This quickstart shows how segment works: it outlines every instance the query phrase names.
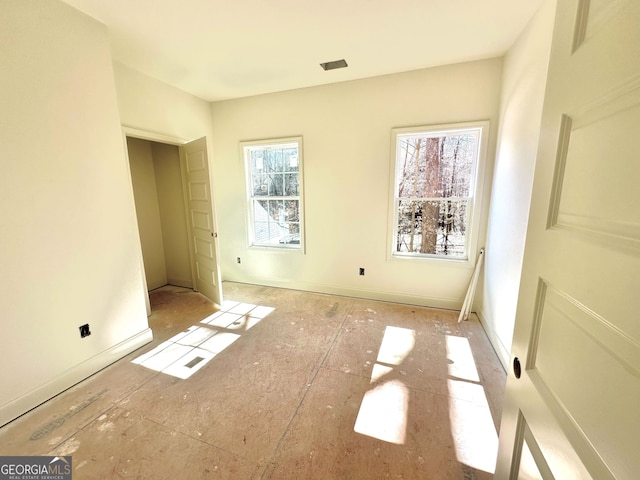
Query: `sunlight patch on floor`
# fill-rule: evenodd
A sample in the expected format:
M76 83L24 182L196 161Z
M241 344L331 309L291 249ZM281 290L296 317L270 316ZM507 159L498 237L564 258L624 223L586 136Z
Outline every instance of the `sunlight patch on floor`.
M365 393L354 427L355 432L388 442L401 445L405 443L409 394L407 387L400 380L392 380L380 384Z
M498 448L498 437L483 386L479 383L480 379L469 343L467 338L447 335L446 340L449 378L447 383L449 392L449 412L451 431L455 446L458 461L476 469L494 474Z
M172 337L148 352L134 359L132 363L182 379L187 379L203 367L213 358L241 337L242 333L247 331L257 324L274 310L275 308L231 301L224 301L221 310L209 316L201 321L202 326L194 325Z
M354 427L355 432L387 442L400 445L405 443L409 402L409 391L403 381L396 379L384 380L385 377L393 373L395 367L400 366L415 346L415 331L410 329L387 326L381 344L376 363L372 368L371 383L376 386L366 392L363 398Z
M450 362L448 366L448 372L450 376L473 382L479 382L480 380L468 339L465 337L446 335L446 345L447 357Z
M246 331L253 327L275 309L271 307L233 302L223 302L223 308L219 311L201 320L201 323L216 327L225 328L231 330L237 330ZM223 310L226 306L227 310Z
M383 337L377 359L377 362L392 365L400 365L413 349L415 345L415 331L409 329L397 327L387 326Z

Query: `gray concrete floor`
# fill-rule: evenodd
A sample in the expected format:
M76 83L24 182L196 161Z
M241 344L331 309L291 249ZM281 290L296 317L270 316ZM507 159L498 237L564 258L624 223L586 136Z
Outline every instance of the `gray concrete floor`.
M154 341L0 429L0 455L73 455L74 479L134 478L139 479L457 479L464 480L493 478L505 374L475 315L467 322L457 323L458 312L290 290L224 282L225 303L221 311L197 293L168 285L151 293Z

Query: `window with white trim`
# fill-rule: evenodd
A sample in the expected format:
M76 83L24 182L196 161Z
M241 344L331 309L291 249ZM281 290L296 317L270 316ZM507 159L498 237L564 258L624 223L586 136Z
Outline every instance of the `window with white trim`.
M469 258L470 242L478 223L474 215L474 205L478 192L477 176L486 137L487 121L465 124L397 129L393 129L394 157L392 224L391 254L395 257L426 257L465 260Z
M284 248L302 250L304 237L302 181L302 137L297 137L256 142L245 142L241 143L244 160L249 212L249 242L251 246Z

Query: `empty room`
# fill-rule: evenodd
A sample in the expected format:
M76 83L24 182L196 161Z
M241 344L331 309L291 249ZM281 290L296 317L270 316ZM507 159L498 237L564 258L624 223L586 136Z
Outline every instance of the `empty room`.
M0 100L2 105L0 199L0 478L381 479L635 479L639 470L640 328L633 302L640 281L640 147L633 139L640 126L640 3L630 0L351 1L347 2L188 0L4 0L0 6Z

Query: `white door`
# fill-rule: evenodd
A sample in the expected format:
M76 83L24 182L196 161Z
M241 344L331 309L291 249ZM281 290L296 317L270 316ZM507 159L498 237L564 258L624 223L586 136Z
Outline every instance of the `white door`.
M205 137L180 146L181 167L185 186L184 190L191 249L193 280L194 288L215 303L221 304L222 297L217 257L217 245L208 165L206 140Z
M640 245L640 0L559 0L541 133L511 360L521 365L520 379L510 370L504 407L496 479L640 479Z

